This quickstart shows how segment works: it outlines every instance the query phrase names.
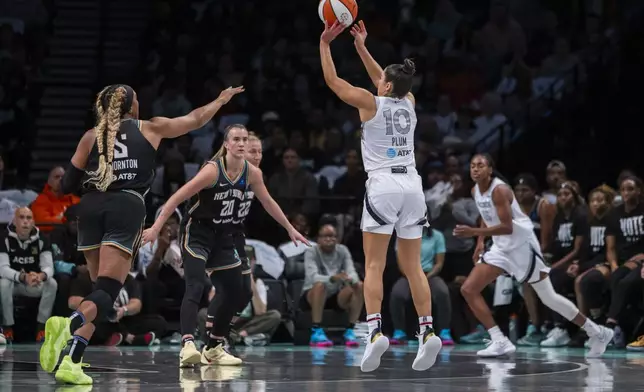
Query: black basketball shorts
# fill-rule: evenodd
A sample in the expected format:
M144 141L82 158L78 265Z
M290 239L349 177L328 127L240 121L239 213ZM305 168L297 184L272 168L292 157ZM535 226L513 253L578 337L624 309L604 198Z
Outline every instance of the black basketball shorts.
M240 266L242 262L236 250L233 236L230 231L218 229L217 226L209 222L188 218L181 227L181 242L182 256L184 263L200 260L205 263L206 271L211 272L219 270L231 269Z
M146 210L143 197L135 191L123 190L125 191L91 192L83 195L79 204L78 229L78 251L97 249L104 245L113 246L129 254L134 258L140 246L142 232L146 217Z

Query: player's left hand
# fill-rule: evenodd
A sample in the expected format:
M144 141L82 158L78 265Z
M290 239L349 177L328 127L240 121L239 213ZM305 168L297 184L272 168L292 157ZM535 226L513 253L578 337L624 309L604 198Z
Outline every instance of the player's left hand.
M153 226L143 231L142 235L142 239L141 246L143 246L147 244L148 243L154 243L157 239L159 234L159 230L158 230Z
M321 35L320 40L328 44L329 44L347 27L338 21L336 21L333 25L329 26L325 20L325 29Z
M471 227L463 225L456 225L455 229L453 230L453 234L454 236L463 238L464 237L473 237L475 236L474 229Z
M308 246L311 246L309 241L301 234L295 229L291 228L288 232L290 238L297 247L298 245L298 241Z

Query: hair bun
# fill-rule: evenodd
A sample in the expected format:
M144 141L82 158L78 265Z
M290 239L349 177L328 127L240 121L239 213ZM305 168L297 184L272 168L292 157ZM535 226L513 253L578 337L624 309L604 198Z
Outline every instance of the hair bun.
M403 65L402 72L409 75L414 75L416 70L416 69L415 65L413 61L409 59L404 59L404 63Z

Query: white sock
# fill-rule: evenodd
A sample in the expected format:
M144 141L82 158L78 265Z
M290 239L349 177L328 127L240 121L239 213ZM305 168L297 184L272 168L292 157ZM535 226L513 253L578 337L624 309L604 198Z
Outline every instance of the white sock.
M587 319L582 327L586 332L589 337L592 337L598 335L601 331L600 327L589 318L585 318Z
M492 341L498 341L503 340L506 338L505 336L498 326L494 326L488 330L489 335L490 334Z
M369 330L369 334L371 334L374 330L379 329L381 329L381 314L379 313L374 313L376 314L371 314L367 316L367 321Z
M426 330L428 328L433 328L433 317L431 316L421 316L423 317L419 317L419 326L420 334L423 334Z

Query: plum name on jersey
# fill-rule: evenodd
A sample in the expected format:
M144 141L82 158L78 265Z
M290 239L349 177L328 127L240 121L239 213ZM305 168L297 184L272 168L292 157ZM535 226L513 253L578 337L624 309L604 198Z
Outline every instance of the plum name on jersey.
M214 199L215 200L223 200L227 199L231 197L241 200L244 200L244 192L238 189L229 189L229 190L215 194Z
M407 138L402 136L397 136L399 137L392 137L392 146L397 147L406 147L407 145Z

